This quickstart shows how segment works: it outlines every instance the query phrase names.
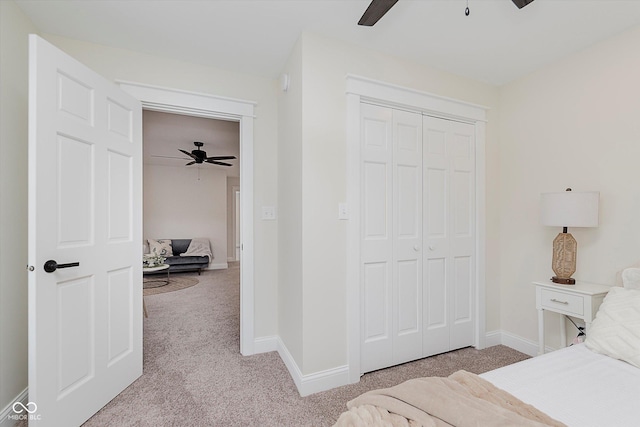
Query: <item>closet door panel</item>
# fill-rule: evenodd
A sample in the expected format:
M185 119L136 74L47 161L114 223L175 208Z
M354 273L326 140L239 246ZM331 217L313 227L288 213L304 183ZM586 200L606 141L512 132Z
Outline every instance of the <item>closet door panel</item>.
M361 180L362 184L361 201L361 307L362 320L361 353L361 369L365 372L391 365L393 360L393 253L392 195L393 181L393 123L391 110L371 105L361 105Z
M450 192L451 196L450 207L453 221L451 232L451 280L451 299L453 306L451 312L451 348L456 349L474 344L475 294L475 244L476 240L475 215L475 126L468 124L456 122L451 122L451 187Z
M424 177L423 186L424 192L423 221L425 250L424 255L425 274L423 282L423 312L424 320L423 343L423 355L427 356L449 351L450 317L449 303L450 297L448 286L450 272L450 234L451 222L449 197L450 185L449 139L450 135L449 121L426 116L423 119L423 144L425 152L423 158Z
M422 293L422 175L422 115L393 109L393 226L394 292L393 316L394 326L394 353L393 360L394 364L402 363L422 357L422 309L421 305Z
M423 294L423 299L422 303L424 320L423 341L423 355L424 357L449 351L449 320L447 280L448 272L447 262L445 258L429 258L425 263Z
M381 262L375 263L364 263L362 274L363 278L362 304L363 321L362 362L364 372L375 370L388 366L392 363L393 354L392 339L392 319L390 310L392 294L392 282L391 269L389 263Z

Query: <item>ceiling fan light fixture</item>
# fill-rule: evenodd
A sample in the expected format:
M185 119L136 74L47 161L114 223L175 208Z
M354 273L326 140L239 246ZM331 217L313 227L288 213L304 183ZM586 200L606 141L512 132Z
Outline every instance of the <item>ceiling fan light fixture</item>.
M207 153L199 148L204 146L204 142L195 141L194 144L197 148L190 152L180 149L178 150L192 159L194 159L185 165L188 166L195 164L209 163L212 164L224 166L233 166L231 164L219 161L224 160L236 159L236 156L217 156L207 157Z

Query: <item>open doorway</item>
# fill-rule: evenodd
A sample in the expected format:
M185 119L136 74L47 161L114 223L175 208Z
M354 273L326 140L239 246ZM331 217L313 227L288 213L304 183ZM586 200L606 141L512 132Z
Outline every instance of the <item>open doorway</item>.
M145 110L165 112L235 121L239 123L240 131L240 141L241 163L240 183L242 187L240 221L240 255L241 260L240 273L240 352L244 355L251 355L255 353L254 300L254 206L253 194L254 164L254 136L255 102L154 86L132 82L119 81L119 85L122 89L139 100Z
M228 267L228 261L236 261L236 246L235 226L237 210L234 192L240 189L240 169L239 126L238 122L163 112L143 110L143 195L143 239L186 239L203 238L210 243L213 258L204 269L223 269ZM216 158L212 162L204 161L199 163L189 156L193 152L197 154L205 153L208 159Z

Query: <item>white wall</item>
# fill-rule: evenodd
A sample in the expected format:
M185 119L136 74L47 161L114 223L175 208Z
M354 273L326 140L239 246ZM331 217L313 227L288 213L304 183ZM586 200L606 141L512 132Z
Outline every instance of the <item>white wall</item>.
M144 164L143 239L157 239L163 238L174 239L204 237L209 239L214 257L207 268L227 268L227 180L226 171L204 166L186 168L182 166L167 166Z
M578 242L577 271L574 278L611 285L616 272L640 259L640 174L638 164L640 154L640 27L625 33L565 59L503 87L500 92L500 193L500 265L501 329L537 342L537 332L534 290L530 281L551 277L551 241L560 230L539 225L538 207L539 193L566 189L600 191L600 226L596 229L569 229ZM549 314L547 345L559 346L559 325L557 317Z
M279 91L278 108L279 117L278 176L278 203L279 207L278 252L279 285L278 290L278 334L299 367L303 364L302 339L303 306L302 301L303 288L302 283L302 123L302 40L298 40L283 71L290 76L290 85L287 92Z
M254 128L254 235L255 257L254 267L255 337L272 336L277 333L277 282L278 278L277 261L277 221L260 221L261 206L275 206L277 199L277 116L276 81L264 78L140 53L122 49L118 49L71 39L48 35L46 39L83 63L109 79L118 79L196 92L206 93L233 98L256 101Z
M291 204L301 203L302 227L302 282L295 285L301 287L303 308L302 317L303 363L298 363L304 375L346 365L347 359L346 288L346 222L337 219L338 204L346 200L346 75L351 73L490 107L487 135L487 180L488 232L487 257L492 266L487 269L488 274L496 274L498 256L496 242L491 238L497 235L498 198L495 189L497 185L497 115L498 91L495 87L371 51L307 33L301 38L302 53L294 52L295 59L302 62L301 88L302 112L301 167L302 187L299 196L291 195ZM487 282L487 330L499 328L499 294L497 277L489 276ZM279 182L298 179L297 170L289 171L289 178L281 168ZM293 112L290 116L281 110L280 123L300 120ZM281 331L283 322L282 313L288 309L280 295Z
M0 305L0 411L14 402L16 398L27 386L27 272L25 267L27 263L27 135L28 34L36 32L35 27L22 13L13 2L0 1Z

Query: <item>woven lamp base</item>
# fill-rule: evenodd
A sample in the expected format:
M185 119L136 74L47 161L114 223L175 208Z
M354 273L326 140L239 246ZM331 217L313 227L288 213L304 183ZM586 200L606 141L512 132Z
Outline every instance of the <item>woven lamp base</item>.
M573 236L569 233L559 233L553 242L553 250L552 269L556 275L551 280L555 283L570 285L575 284L575 279L571 278L571 275L575 273L576 269L577 247L577 243Z

